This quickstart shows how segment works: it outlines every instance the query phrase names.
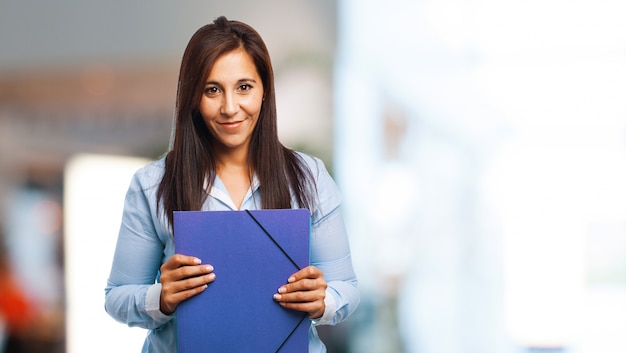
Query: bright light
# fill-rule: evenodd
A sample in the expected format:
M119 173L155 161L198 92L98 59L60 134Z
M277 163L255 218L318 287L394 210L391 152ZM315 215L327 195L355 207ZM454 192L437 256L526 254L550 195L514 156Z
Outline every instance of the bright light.
M409 284L401 294L400 323L406 352L456 352L465 351L512 352L524 347L545 348L554 347L577 353L626 351L626 341L623 337L626 294L622 242L626 221L626 150L624 142L626 81L626 2L617 0L600 1L532 0L522 2L443 0L395 0L384 2L347 0L340 2L339 41L336 80L336 175L347 202L347 226L355 236L353 255L361 283L371 283L376 291L384 281L378 262L396 269L405 249L413 266L402 272ZM408 128L397 163L403 168L390 169L382 151L388 143L383 132L385 107L391 103L404 107ZM363 335L370 342L389 340L377 326ZM401 238L402 248L391 246ZM371 217L368 207L376 211Z
M65 239L65 268L67 299L67 353L99 352L106 353L140 352L146 334L145 330L128 327L115 321L104 311L104 290L109 273L122 215L124 198L134 172L148 161L143 159L127 157L88 155L80 155L73 158L66 166L64 185Z

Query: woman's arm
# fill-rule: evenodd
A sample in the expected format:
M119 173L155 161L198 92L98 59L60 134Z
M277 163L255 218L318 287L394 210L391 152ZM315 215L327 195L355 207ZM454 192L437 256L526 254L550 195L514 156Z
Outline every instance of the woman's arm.
M357 279L353 269L348 239L341 211L341 198L338 188L320 160L312 159L313 169L315 175L318 194L318 205L313 214L311 245L311 266L297 272L288 280L288 284L280 287L275 298L282 306L296 310L308 312L316 325L328 324L333 325L345 320L358 306L360 299Z
M144 186L140 180L142 175L140 170L133 178L126 196L123 214L111 271L105 291L105 310L116 320L131 326L154 329L169 321L172 317L162 313L159 307L161 284L156 282L164 255L165 244L158 236L153 218L149 200L147 193L149 189Z
M337 207L319 223L313 225L313 234L311 254L311 265L316 267L322 272L327 283L326 293L324 301L325 309L323 316L313 321L317 325L334 325L344 320L355 310L359 303L360 297L356 275L353 268L348 240L340 208Z

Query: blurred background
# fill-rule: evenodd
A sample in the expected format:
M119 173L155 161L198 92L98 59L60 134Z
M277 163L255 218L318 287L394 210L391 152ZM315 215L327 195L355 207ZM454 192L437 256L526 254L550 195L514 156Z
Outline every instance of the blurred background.
M145 331L120 325L103 312L104 291L121 216L123 197L134 170L168 150L179 64L187 42L196 29L221 15L253 25L265 39L275 68L280 136L286 145L322 158L342 189L353 258L362 291L361 306L346 323L319 330L331 352L370 353L528 353L532 352L603 353L626 352L626 78L626 4L619 0L532 0L523 2L487 0L310 0L142 2L60 0L55 2L3 0L0 6L0 352L139 352Z

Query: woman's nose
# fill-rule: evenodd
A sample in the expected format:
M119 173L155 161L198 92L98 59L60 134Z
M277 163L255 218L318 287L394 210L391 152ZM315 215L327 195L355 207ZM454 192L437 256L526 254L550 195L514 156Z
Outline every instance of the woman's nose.
M223 98L221 107L221 111L220 113L224 115L229 117L234 115L238 112L239 106L237 98L235 94L231 93L227 93L223 95Z

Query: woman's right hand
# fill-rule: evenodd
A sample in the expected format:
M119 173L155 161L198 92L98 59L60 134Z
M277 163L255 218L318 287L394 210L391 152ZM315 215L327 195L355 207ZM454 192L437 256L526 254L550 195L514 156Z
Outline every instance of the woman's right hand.
M208 284L215 280L215 274L211 265L205 264L201 264L201 260L195 257L176 254L168 259L160 268L161 274L160 279L162 286L160 301L160 311L169 316L175 311L178 304L183 301L202 292L207 288Z

